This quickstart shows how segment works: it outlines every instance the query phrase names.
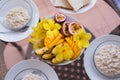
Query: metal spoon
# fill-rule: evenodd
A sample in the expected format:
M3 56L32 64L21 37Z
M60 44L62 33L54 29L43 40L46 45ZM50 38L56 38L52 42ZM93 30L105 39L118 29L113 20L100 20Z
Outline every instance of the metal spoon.
M38 70L36 70L31 73L36 74L40 76L42 75L42 72Z
M48 80L47 76L41 71L40 70L36 70L31 73L41 76L45 78L45 80Z

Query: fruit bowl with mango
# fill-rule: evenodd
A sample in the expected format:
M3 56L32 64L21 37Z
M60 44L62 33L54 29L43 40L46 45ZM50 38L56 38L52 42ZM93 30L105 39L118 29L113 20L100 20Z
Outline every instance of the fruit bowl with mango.
M33 46L33 50L34 50L36 55L42 60L48 63L58 65L65 65L73 62L79 58L83 52L85 48L87 48L89 45L89 41L91 38L91 34L85 31L84 27L76 20L73 18L62 13L56 13L56 14L48 18L42 18L40 22L37 23L37 26L33 27L33 32L30 36L32 37L29 40L30 44L31 42Z

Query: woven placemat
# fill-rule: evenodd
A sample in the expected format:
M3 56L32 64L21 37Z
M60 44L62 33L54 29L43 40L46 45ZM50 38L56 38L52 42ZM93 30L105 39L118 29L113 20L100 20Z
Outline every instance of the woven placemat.
M84 67L83 58L84 54L82 55L81 56L79 59L72 63L67 65L61 66L55 66L51 65L54 69L58 75L59 79L60 80L90 80L85 71Z

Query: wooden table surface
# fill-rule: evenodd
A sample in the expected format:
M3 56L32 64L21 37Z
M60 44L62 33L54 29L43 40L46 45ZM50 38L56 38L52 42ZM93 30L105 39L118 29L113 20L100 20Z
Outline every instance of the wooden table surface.
M63 13L65 14L73 17L79 20L79 22L86 26L86 28L90 30L95 36L96 37L102 36L103 35L108 34L120 24L120 18L114 10L105 2L103 1L105 0L97 0L97 2L94 7L86 12L85 12L81 14L73 14ZM9 70L14 64L15 64L22 60L23 60L23 56L26 51L26 50L28 46L28 41L29 37L25 39L17 42L17 44L21 46L23 48L23 52L22 56L21 53L14 47L10 44L7 45L4 52L4 56L6 65ZM39 10L40 14L40 18L47 17L54 14L58 12L61 12L53 6L49 0L34 0Z
M79 20L79 22L86 26L86 28L90 30L95 36L96 37L98 37L109 33L114 29L120 24L120 18L117 14L105 1L101 0L97 0L97 2L94 7L86 12L85 12L81 14L70 14L64 13L67 15L69 15ZM6 65L8 69L16 63L22 60L23 59L22 57L16 49L17 48L15 48L10 44L9 43L6 47L6 48L4 52L5 59ZM57 12L59 12L59 10L54 7L49 0L34 0L39 10L40 14L40 18L46 17L52 15ZM23 53L25 53L28 45L28 41L29 37L25 39L17 42L17 44L21 45L23 49ZM12 54L16 56L16 57L13 56L8 54Z
M107 34L116 27L117 27L118 24L120 24L120 19L116 13L108 4L103 1L105 0L97 0L97 2L94 7L86 12L85 12L81 14L67 14L66 12L66 14L74 17L79 20L79 22L83 24L92 32L93 32L96 37L100 36L104 34ZM52 15L57 12L59 12L59 10L54 7L51 3L50 0L34 0L38 7L40 12L40 18Z

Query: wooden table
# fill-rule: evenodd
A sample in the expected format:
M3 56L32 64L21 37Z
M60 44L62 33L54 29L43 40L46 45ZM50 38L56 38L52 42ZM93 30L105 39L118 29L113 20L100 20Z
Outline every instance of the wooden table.
M97 2L94 7L86 12L85 12L81 14L71 14L65 13L65 14L73 17L79 20L80 23L84 24L89 31L95 35L95 37L98 37L102 35L107 34L109 33L117 27L120 23L120 19L116 12L104 1L102 0L97 0ZM3 59L1 60L5 59L7 69L9 69L15 64L20 61L24 59L24 56L22 56L21 55L19 51L10 44L6 45L6 48L5 46L4 48L5 44L1 43L0 46L0 47L2 46L1 50L3 51L1 53L5 52L4 53L4 55L2 54L0 56L1 56L0 59ZM36 4L37 5L40 12L40 18L46 17L52 15L57 12L61 12L53 6L49 0L34 0ZM23 50L23 55L27 52L30 52L30 49L28 49L29 47L28 48L29 44L28 42L29 36L27 39L20 41L16 42ZM85 77L79 73L80 76L83 76L81 77L78 76L78 80L84 80L89 79L83 70L83 74L87 77ZM116 30L119 32L119 26ZM78 60L79 61L82 63L82 59ZM3 80L4 77L2 76L3 78L0 79L1 80ZM0 64L3 64L5 63L1 62ZM13 55L11 57L11 54L15 54ZM81 64L82 68L85 68L82 66ZM69 64L71 65L75 64L73 63L74 64ZM55 69L54 65L53 68ZM0 66L1 68L2 66L0 65ZM1 70L0 71L2 71L2 67ZM60 76L60 74L57 75ZM115 30L114 33L116 32ZM5 74L0 74L3 75ZM4 58L2 57L4 56ZM29 57L28 55L27 57ZM2 65L4 66L6 65ZM65 75L66 77L66 74Z

